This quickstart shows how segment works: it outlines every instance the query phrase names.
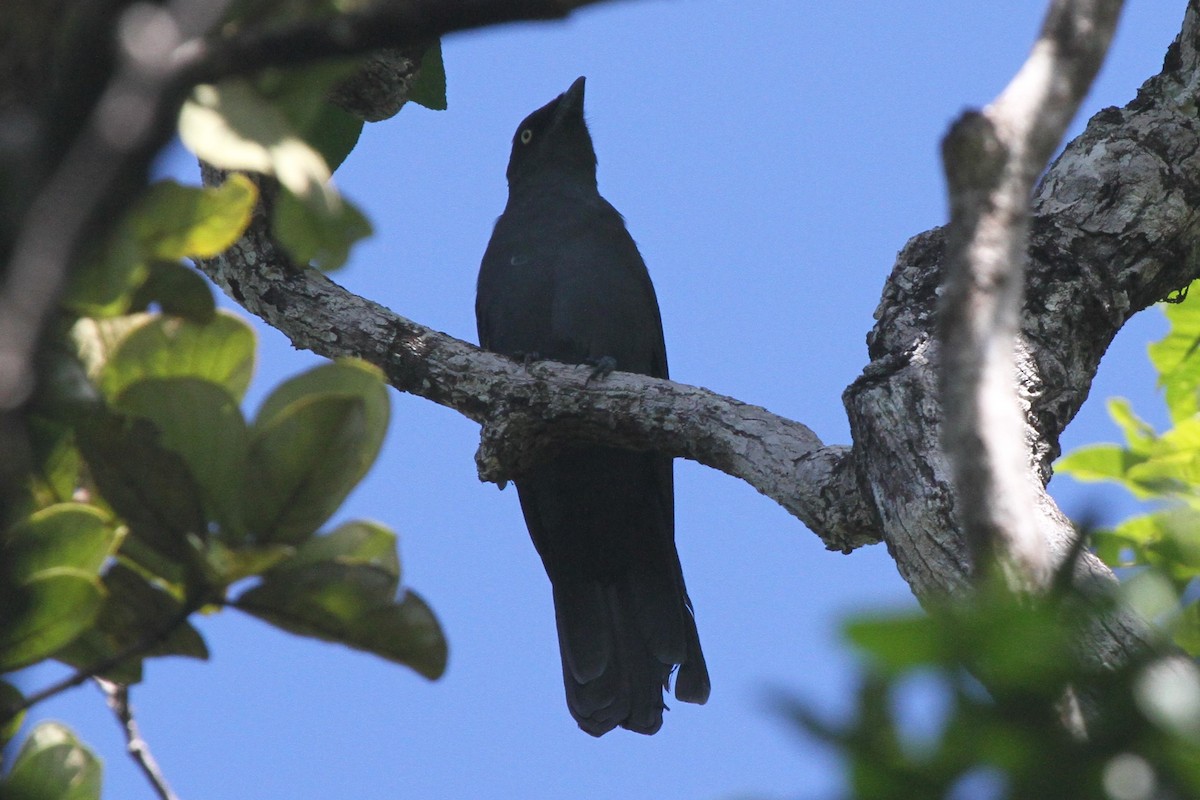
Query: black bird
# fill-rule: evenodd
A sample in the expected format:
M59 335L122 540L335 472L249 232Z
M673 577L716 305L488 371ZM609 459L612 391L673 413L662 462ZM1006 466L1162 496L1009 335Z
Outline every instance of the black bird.
M670 456L591 445L568 446L515 481L526 524L552 585L567 703L580 728L597 737L618 726L653 735L662 725L663 692L676 665L675 697L683 702L705 703L711 686L674 542L673 466ZM509 196L482 260L477 289L476 312L481 347L500 354L596 366L598 374L614 369L666 378L668 370L659 308L649 274L620 214L597 191L595 151L583 116L585 78L579 77L564 94L526 117L515 133L507 173Z

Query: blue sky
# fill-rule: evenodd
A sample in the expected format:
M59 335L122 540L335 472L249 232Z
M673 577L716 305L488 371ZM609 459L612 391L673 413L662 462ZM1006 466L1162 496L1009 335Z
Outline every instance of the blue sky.
M454 36L444 42L450 110L405 109L393 120L369 126L336 181L371 217L378 235L358 248L337 281L415 320L474 342L474 284L479 260L506 196L504 173L512 131L524 116L587 74L587 113L598 155L600 190L625 216L658 288L673 379L710 388L804 422L831 444L850 437L839 395L867 363L864 338L896 252L909 236L945 221L945 201L937 154L940 137L955 114L993 98L1024 58L1045 10L1042 0L842 3L689 1L600 5L559 24L519 25ZM473 468L478 426L428 402L394 394L392 427L381 459L336 519L377 518L400 532L404 581L431 602L450 641L449 671L436 684L370 656L284 634L250 618L227 612L199 621L213 655L208 663L171 659L152 662L132 697L145 737L182 798L592 798L831 798L842 784L838 764L825 749L794 734L768 704L771 692L783 689L834 716L847 708L858 673L837 631L850 613L916 606L882 545L844 555L828 552L798 521L742 483L689 462L677 462L677 539L713 683L712 699L704 708L674 703L661 732L648 738L619 730L597 741L577 730L565 707L548 584L524 528L514 492L479 483ZM1184 14L1184 1L1129 2L1113 51L1076 127L1101 107L1124 104L1159 66ZM1129 324L1107 355L1090 401L1064 437L1065 447L1116 438L1102 399L1121 393L1154 423L1163 423L1144 346L1165 328L1156 310ZM106 760L105 797L135 800L153 795L123 752L123 741L98 692L85 686L39 707L33 717L67 720ZM261 325L260 362L249 408L280 380L319 361L293 350L281 334ZM1111 522L1132 509L1129 499L1105 488L1058 481L1052 487L1069 514L1092 510ZM194 181L197 169L177 150L164 160L164 169ZM63 673L43 666L26 677L36 687ZM919 692L908 705L916 721L930 717Z

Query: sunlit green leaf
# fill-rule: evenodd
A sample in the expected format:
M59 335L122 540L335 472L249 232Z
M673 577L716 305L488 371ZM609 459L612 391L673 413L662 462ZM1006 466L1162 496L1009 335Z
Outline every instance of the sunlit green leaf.
M295 123L246 79L231 79L216 85L198 85L181 110L179 121L180 134L184 144L202 159L218 167L230 170L249 170L273 176L285 187L298 196L322 195L333 198L333 190L329 185L330 171L321 155L300 137Z
M1118 530L1100 530L1092 532L1093 548L1097 556L1106 564L1111 567L1128 567L1144 562L1141 556L1142 542L1131 538L1127 535Z
M95 507L76 503L61 503L37 512L5 533L0 551L0 562L8 579L19 581L33 576L40 572L61 567L68 567L96 574L114 546L116 533L111 520Z
M9 585L0 590L0 672L16 669L45 659L70 642L93 623L102 605L105 594L99 579L92 571L63 567L42 570L16 585Z
M0 795L7 800L98 800L100 796L102 768L100 762L90 748L83 744L69 728L59 722L42 722L33 729L18 752L9 772L0 783Z
M850 620L845 624L844 631L848 640L869 655L873 661L890 670L904 670L918 666L938 664L946 657L937 626L928 616L921 614L908 614L903 616L881 617L861 617Z
M1154 428L1137 416L1128 400L1124 398L1116 397L1109 399L1107 403L1108 412L1113 420L1121 429L1125 435L1128 448L1134 453L1140 455L1147 454L1153 446L1157 438Z
M1086 481L1112 480L1124 483L1126 474L1130 467L1145 460L1144 456L1138 456L1120 446L1111 444L1100 444L1082 447L1059 459L1055 464L1056 473L1068 474L1079 480Z
M1163 311L1170 324L1169 332L1162 340L1150 344L1148 348L1150 359L1159 375L1159 385L1165 388L1167 405L1174 423L1193 417L1197 412L1197 391L1200 385L1200 304L1184 302L1176 304L1163 304Z
M101 343L94 347L108 353L101 357L98 373L99 384L107 397L114 398L134 382L149 378L194 377L223 385L239 400L244 394L253 373L256 341L253 330L241 317L220 311L209 324L199 324L183 319L157 315L142 315L137 325L109 334L99 328L94 335Z
M132 219L134 231L147 258L172 261L184 258L210 258L223 252L239 238L248 224L258 198L258 190L252 181L244 175L233 173L218 187L187 186L168 180L153 184L142 199Z

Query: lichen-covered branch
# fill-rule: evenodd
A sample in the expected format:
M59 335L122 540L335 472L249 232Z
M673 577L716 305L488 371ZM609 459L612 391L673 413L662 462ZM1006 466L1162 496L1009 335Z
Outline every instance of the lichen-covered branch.
M1060 434L1085 399L1105 348L1129 317L1200 276L1200 123L1195 112L1200 63L1196 48L1200 29L1200 3L1190 2L1182 32L1168 54L1162 73L1148 81L1127 107L1099 112L1049 169L1035 193L1027 264L1026 295L1015 356L1020 393L1028 408L1027 439L1041 483L1049 480ZM942 355L934 330L946 255L945 233L940 228L912 238L899 255L876 313L877 324L868 338L871 364L845 394L862 488L881 518L886 540L902 574L919 597L937 596L967 587L972 570L960 530L948 463L940 447L943 411L937 381ZM1113 663L1141 646L1141 625L1126 616L1107 618L1089 645L1099 663ZM1034 502L1038 530L1050 547L1052 559L1061 560L1076 532L1049 496L1040 491ZM1086 553L1078 568L1081 583L1112 580L1107 568Z
M349 292L313 269L291 267L269 234L262 209L246 234L226 255L200 265L231 297L303 348L328 357L355 356L379 366L396 388L454 409L484 426L478 461L481 479L501 483L518 474L547 449L566 439L590 439L641 449L656 449L703 463L746 481L804 521L832 549L846 551L880 540L872 519L861 503L847 448L827 447L804 425L704 389L638 375L615 373L604 379L588 381L590 370L545 361L526 366L410 321L369 300ZM206 180L219 180L216 171L205 168Z
M381 365L395 386L456 410L484 426L479 462L483 478L504 481L540 452L569 436L659 450L705 463L748 481L805 521L829 546L844 549L882 537L917 596L929 597L969 586L971 570L941 439L943 409L937 384L943 356L935 335L938 289L943 282L946 245L941 229L918 235L905 246L885 286L869 341L870 364L843 396L854 436L852 448L822 446L802 425L704 390L620 373L585 386L584 374L568 366L540 363L526 368L419 325L340 288L312 270L291 268L277 250L260 219L234 250L202 267L232 297L303 347L326 356L354 355ZM1191 2L1182 34L1160 75L1147 82L1134 103L1100 113L1048 171L1034 197L1028 252L1026 294L1015 355L1020 393L1027 406L1027 444L1039 484L1034 503L1037 528L1056 560L1068 550L1075 531L1041 486L1048 480L1060 433L1084 401L1104 348L1129 317L1200 274L1200 164L1195 100L1200 64L1196 52L1198 3ZM1090 649L1100 663L1115 663L1141 646L1144 628L1130 617L1114 615L1099 622ZM1079 565L1079 582L1111 582L1111 572L1089 555Z

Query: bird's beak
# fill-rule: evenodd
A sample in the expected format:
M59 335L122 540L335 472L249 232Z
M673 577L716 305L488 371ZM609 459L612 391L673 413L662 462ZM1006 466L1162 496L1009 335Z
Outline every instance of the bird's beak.
M584 104L585 76L579 76L572 84L567 91L560 95L555 115L558 121L565 119L568 115L577 115L582 117Z

